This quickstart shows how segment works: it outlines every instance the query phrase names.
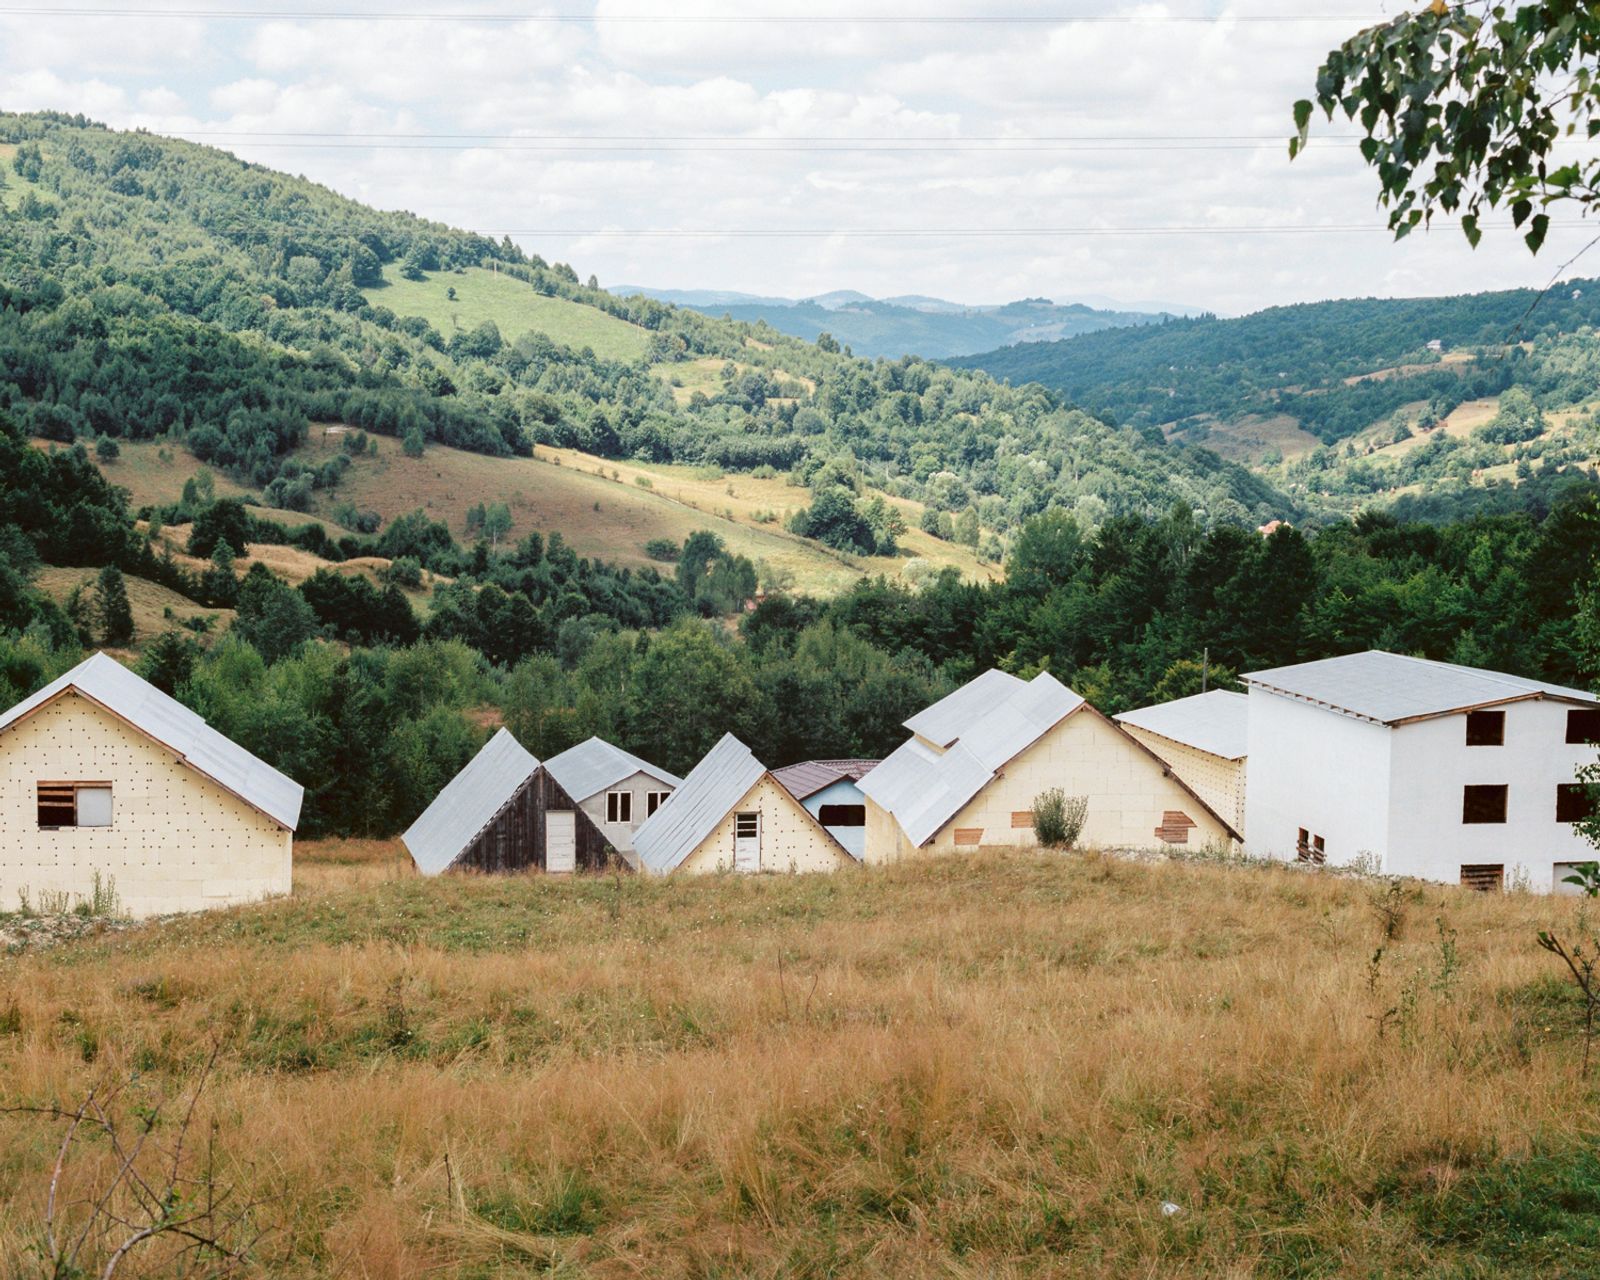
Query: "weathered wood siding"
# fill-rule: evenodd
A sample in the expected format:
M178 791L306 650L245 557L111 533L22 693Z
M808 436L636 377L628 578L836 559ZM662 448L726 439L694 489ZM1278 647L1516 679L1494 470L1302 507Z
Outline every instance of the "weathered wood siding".
M546 816L549 811L571 810L575 815L576 865L579 872L609 870L608 841L586 812L569 797L545 768L539 768L452 863L451 868L503 874L545 870ZM617 865L628 868L626 860L616 855Z

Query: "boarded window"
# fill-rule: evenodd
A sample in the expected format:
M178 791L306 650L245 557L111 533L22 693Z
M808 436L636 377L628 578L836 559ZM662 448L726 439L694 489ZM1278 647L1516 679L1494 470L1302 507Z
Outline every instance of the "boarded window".
M983 828L957 828L954 832L954 843L959 846L977 846L982 843Z
M1184 811L1164 811L1160 825L1155 830L1155 835L1166 844L1187 844L1189 831L1197 825Z
M670 796L671 791L651 791L646 793L646 818L652 816Z
M1326 861L1325 841L1322 836L1313 834L1305 829L1300 829L1298 842L1296 848L1296 858L1298 862L1313 865L1324 865Z
M1467 746L1499 746L1504 744L1505 712L1499 710L1487 711L1468 712L1466 719L1466 736L1465 741Z
M1566 734L1565 741L1570 744L1589 744L1600 742L1600 709L1571 709L1567 714Z
M1504 880L1504 864L1475 864L1460 866L1460 884L1474 890L1486 892L1501 891Z
M1033 815L1030 809L1029 811L1013 811L1011 815L1011 828L1016 829L1031 828L1033 824Z
M108 782L39 782L37 786L37 824L43 828L92 827L109 827L112 823L112 788Z
M628 823L632 821L632 793L627 791L613 791L607 793L607 823Z
M857 827L864 826L866 821L865 805L823 804L819 810L819 822L825 827Z
M1561 822L1577 822L1593 816L1595 808L1588 786L1583 783L1567 783L1557 785L1556 808L1556 821Z
M1468 785L1463 788L1463 824L1502 824L1506 822L1508 788L1504 785Z

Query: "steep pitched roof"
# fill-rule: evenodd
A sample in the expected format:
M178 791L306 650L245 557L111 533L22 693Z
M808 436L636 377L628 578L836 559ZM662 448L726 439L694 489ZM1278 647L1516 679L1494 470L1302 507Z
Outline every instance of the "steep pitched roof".
M643 866L662 875L676 868L699 846L767 771L748 748L729 732L709 751L667 801L634 832L634 850Z
M545 767L574 802L579 803L638 773L643 773L655 778L674 789L682 785L683 780L598 737L591 738L545 761Z
M1118 722L1225 759L1236 760L1247 756L1247 724L1248 702L1246 695L1224 690L1211 691L1122 713L1114 717Z
M1026 681L993 667L927 708L903 722L904 727L940 747L947 747L971 727L973 723L1024 686Z
M401 837L420 872L431 875L444 871L497 814L539 767L539 761L522 747L510 732L502 727L477 754L447 785Z
M772 771L774 777L798 800L802 802L824 789L842 780L857 781L881 762L873 760L846 759L809 761L786 766Z
M920 845L932 837L1013 759L1072 713L1086 705L1082 698L1045 672L1026 683L1008 675L1005 681L993 680L989 671L928 710L946 709L931 721L924 719L926 712L905 723L923 738L939 741L914 725L918 719L941 735L953 727L958 731L947 751L937 752L914 736L858 782L862 792L894 816L913 843ZM968 691L981 688L989 699L987 706ZM956 724L952 705L965 717L965 724Z
M1251 686L1322 706L1328 710L1389 725L1505 702L1542 698L1600 706L1600 697L1588 692L1513 675L1375 650L1249 673L1241 677Z
M178 756L181 761L283 827L294 831L299 821L304 788L210 726L198 715L104 653L97 653L0 715L0 734L70 690L99 705Z

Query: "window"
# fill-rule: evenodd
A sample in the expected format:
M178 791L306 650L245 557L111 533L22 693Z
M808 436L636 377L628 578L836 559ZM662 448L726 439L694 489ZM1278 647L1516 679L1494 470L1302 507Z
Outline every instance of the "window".
M667 800L671 796L671 791L651 791L646 793L646 818L652 816Z
M1468 785L1463 788L1463 824L1500 824L1506 822L1508 788L1504 785Z
M1478 864L1476 865L1461 865L1460 870L1460 882L1464 887L1483 892L1498 892L1503 888L1504 870L1503 864Z
M1325 840L1321 835L1314 835L1302 827L1298 832L1298 838L1296 846L1296 858L1298 862L1314 865L1323 865L1326 860Z
M628 791L612 791L607 793L607 824L628 823L632 821L632 793Z
M40 828L107 827L112 823L112 785L104 782L38 782L37 787L37 817Z
M954 832L954 843L959 846L981 846L983 832L983 828L956 828Z
M1504 744L1505 711L1472 711L1466 715L1466 735L1465 742L1467 746L1500 746Z
M1567 713L1566 742L1570 744L1589 744L1600 742L1600 709L1572 709Z
M1591 817L1595 811L1595 806L1587 785L1583 783L1567 783L1557 785L1556 808L1556 822L1576 822Z
M759 812L743 812L735 814L735 838L741 840L756 839L759 835Z
M819 808L819 823L825 827L856 827L865 825L866 814L865 805L825 804Z

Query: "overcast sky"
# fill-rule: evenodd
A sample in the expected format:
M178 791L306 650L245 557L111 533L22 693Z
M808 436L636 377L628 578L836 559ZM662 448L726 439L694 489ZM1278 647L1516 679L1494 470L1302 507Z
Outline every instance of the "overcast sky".
M1291 102L1309 93L1322 53L1355 30L1396 11L1396 0L1130 4L1117 0L676 0L570 0L560 7L518 0L135 0L87 13L88 0L24 6L0 2L0 108L78 110L107 123L187 136L325 183L357 199L499 234L606 283L806 295L842 288L990 303L1025 296L1173 302L1227 313L1335 296L1426 294L1541 284L1588 239L1582 228L1557 228L1537 260L1507 231L1491 230L1475 253L1452 227L1393 245L1347 126L1319 124L1324 141L1291 165L1285 147ZM831 233L776 238L683 233L772 230ZM1250 227L1370 228L1284 235ZM364 19L314 20L307 11L368 14ZM1234 227L1211 234L1118 230ZM579 21L523 20L534 14L577 16Z

